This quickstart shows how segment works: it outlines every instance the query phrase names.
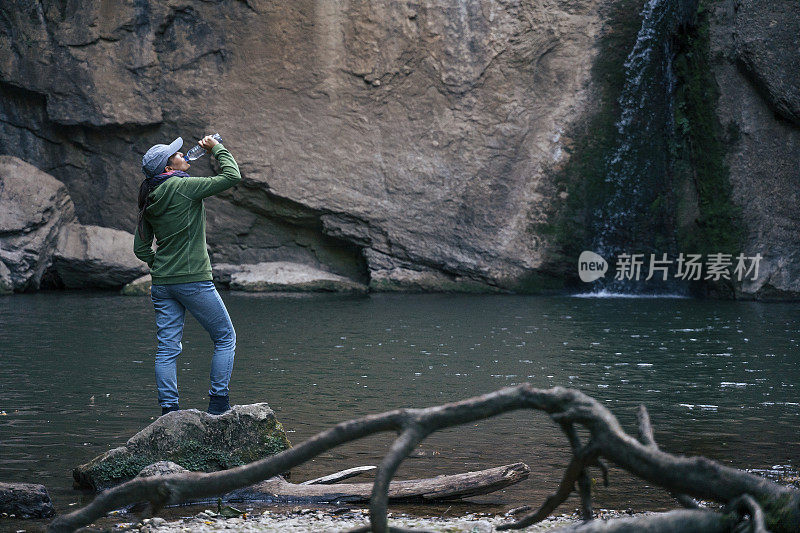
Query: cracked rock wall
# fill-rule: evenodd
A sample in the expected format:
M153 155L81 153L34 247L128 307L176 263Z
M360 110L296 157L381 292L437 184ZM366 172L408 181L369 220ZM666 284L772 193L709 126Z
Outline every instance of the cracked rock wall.
M547 239L530 229L543 220L555 191L549 178L566 156L564 131L584 115L593 96L589 72L594 56L604 0L550 0L542 2L445 0L392 2L223 0L40 1L14 0L0 6L0 133L6 141L0 151L18 156L60 179L68 188L81 222L133 231L141 155L155 142L168 142L180 134L188 142L218 130L242 169L245 184L208 203L211 260L228 262L297 261L363 281L379 270L382 287L430 274L423 286L435 288L437 279L515 288L547 267ZM190 169L197 176L213 172L207 156Z

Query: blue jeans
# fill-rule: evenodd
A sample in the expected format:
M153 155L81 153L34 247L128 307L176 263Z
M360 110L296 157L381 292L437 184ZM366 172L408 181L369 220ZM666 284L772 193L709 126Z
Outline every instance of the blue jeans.
M209 395L228 395L228 387L234 360L236 336L234 328L226 308L212 281L199 281L186 283L162 285L151 285L151 299L155 308L157 329L158 347L155 359L155 371L159 402L162 407L178 406L176 360L182 349L182 339L186 309L188 309L209 334L214 344L214 351L211 364Z

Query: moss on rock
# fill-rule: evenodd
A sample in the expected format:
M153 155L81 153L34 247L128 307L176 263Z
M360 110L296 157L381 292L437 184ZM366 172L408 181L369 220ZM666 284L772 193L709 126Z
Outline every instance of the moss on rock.
M569 135L573 140L568 161L555 176L556 190L559 196L548 216L548 223L537 227L553 237L557 250L553 270L562 272L568 284L577 281L577 271L575 267L579 254L591 244L594 208L601 199L610 196L604 181L606 173L606 157L615 147L617 129L615 125L621 112L618 100L625 82L625 60L635 41L641 22L639 15L644 2L640 0L621 0L608 5L603 15L606 21L599 43L597 57L592 68L592 77L597 97L594 109L584 121L575 125Z
M151 287L151 277L149 273L123 286L120 292L122 295L129 296L149 296Z
M210 472L240 466L281 452L291 446L282 426L276 419L274 413L266 403L234 407L223 415L215 416L194 409L173 412L161 417L135 435L122 447L112 449L89 462L74 469L73 474L76 487L102 490L133 478L146 466L161 461L171 461L190 471Z
M680 25L669 43L674 52L673 67L675 86L673 101L673 131L666 133L669 149L670 186L657 193L636 219L649 227L636 229L638 233L647 233L653 248L667 252L674 246L678 252L702 254L720 253L737 254L740 250L744 232L740 209L732 202L728 171L724 161L727 144L738 136L735 126L722 127L715 112L718 97L710 60L708 7L714 0L701 0L690 23ZM605 15L606 23L593 69L593 78L598 97L594 113L569 134L574 139L568 161L555 177L559 200L555 203L546 228L536 228L553 236L558 249L552 270L564 272L567 282L578 283L575 264L581 251L589 249L598 226L596 218L612 192L605 181L609 156L615 148L618 134L616 124L621 112L618 100L625 83L625 60L635 41L641 22L639 15L643 4L642 0L621 0L610 5ZM726 297L733 297L732 287L700 281L694 293Z
M725 163L727 138L738 134L722 127L715 112L719 95L713 75L710 56L708 7L713 0L702 0L699 5L695 24L677 36L675 44L677 51L674 66L676 85L674 108L675 131L673 152L677 189L685 191L679 208L678 219L683 221L677 232L679 246L682 252L702 254L720 253L737 254L741 249L744 232L741 217L741 209L732 202L728 168Z

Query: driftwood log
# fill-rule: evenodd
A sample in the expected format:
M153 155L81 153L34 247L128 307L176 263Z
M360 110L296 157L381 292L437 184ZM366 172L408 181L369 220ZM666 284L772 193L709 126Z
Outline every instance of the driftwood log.
M288 482L281 475L245 488L235 490L219 497L226 503L253 502L272 503L300 503L311 504L334 503L359 503L369 501L373 483L337 483L336 480L346 479L377 469L373 466L353 468L298 484ZM494 492L527 479L531 469L524 463L516 463L484 470L412 480L392 481L389 487L389 500L395 502L422 502L447 501ZM128 512L140 512L147 509L147 502L138 502L124 508ZM183 501L187 505L211 503L216 498Z
M392 481L389 486L388 498L393 501L426 501L451 500L490 493L519 482L527 478L530 471L529 467L522 462L484 470L412 480ZM226 499L230 501L256 501L328 503L333 502L364 502L370 500L373 483L298 484L293 484L278 476L246 488L237 490L228 494Z
M400 464L424 438L436 431L520 409L541 410L560 426L566 435L573 454L558 490L536 512L497 529L519 529L543 519L560 505L577 488L585 523L569 529L573 531L647 531L651 532L684 531L743 531L785 533L800 531L800 492L747 472L726 466L703 457L675 456L662 451L655 444L645 408L639 410L638 439L625 433L616 418L604 405L577 390L560 388L536 389L527 383L461 401L423 409L400 409L341 423L279 454L240 467L213 473L184 473L160 477L135 479L100 494L88 506L55 519L49 526L49 532L72 531L88 524L110 511L136 501L149 501L155 514L165 505L222 494L269 479L339 445L379 432L394 431L400 434L379 467L371 491L369 525L352 531L386 532L390 530L387 517L390 482ZM631 473L676 495L680 504L693 506L692 497L724 505L720 510L694 508L638 518L633 525L629 520L593 521L588 467L599 467L607 483L606 459ZM581 443L577 430L578 425L589 431L586 444Z

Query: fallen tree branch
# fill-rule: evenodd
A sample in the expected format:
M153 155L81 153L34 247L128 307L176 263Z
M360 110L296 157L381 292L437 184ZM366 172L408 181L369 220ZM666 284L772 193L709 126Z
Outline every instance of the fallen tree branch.
M450 500L490 493L528 478L531 469L524 463L515 463L484 470L412 480L392 481L389 486L388 498L393 501L435 501ZM374 483L341 483L325 485L314 485L292 484L279 476L243 489L239 489L228 494L224 499L228 501L261 501L294 502L300 501L319 503L342 502L362 502L369 501Z
M728 504L727 508L731 511L737 512L741 515L746 514L750 516L751 528L751 533L769 533L765 523L765 519L763 510L759 504L748 494L744 494Z
M389 531L386 516L389 483L401 461L427 436L438 430L479 420L518 409L542 410L563 427L581 425L589 431L592 450L633 474L670 492L725 504L747 494L762 508L765 526L774 533L795 532L800 528L800 492L749 473L700 457L673 456L626 434L614 416L604 405L579 391L560 387L544 390L523 384L461 401L422 409L401 409L344 422L278 454L244 466L213 473L184 473L155 478L135 479L100 494L86 507L56 519L49 525L50 532L73 531L113 510L135 501L148 500L156 510L164 505L221 494L271 478L339 445L379 432L392 431L401 434L380 466L373 486L370 508L370 529L375 532ZM700 523L730 520L735 513L719 513L701 510L685 510L680 517ZM586 465L578 464L579 475ZM582 449L573 445L573 454ZM656 518L644 517L653 523Z
M389 452L384 458L378 469L372 489L370 507L371 530L381 532L388 530L388 490L391 479L401 463L433 429L425 430L422 425L410 422L403 433L395 440Z
M588 474L587 466L596 462L600 452L590 442L584 449L581 445L577 431L572 423L562 423L562 428L567 436L573 451L573 456L579 460L580 471L577 478L578 486L578 490L581 502L581 515L583 520L591 520L593 515L591 500L591 479Z
M442 475L430 478L396 481L390 483L388 495L390 502L413 502L446 501L491 493L527 479L531 470L525 463L515 463L494 468L451 475ZM317 504L324 503L354 503L369 502L374 483L296 484L288 482L280 475L270 479L242 489L238 489L221 496L221 500L227 503L252 502ZM152 515L152 510L148 511L148 503L136 503L124 508L129 512L145 512L146 517ZM211 503L219 498L183 501L186 505ZM357 471L372 470L376 467L358 467L344 472Z
M597 457L598 450L593 448L585 450L582 457L573 457L565 472L564 476L556 493L547 498L543 505L537 511L526 516L511 524L499 525L496 530L518 529L523 528L541 521L548 517L555 509L563 503L574 490L574 486L585 467Z
M637 411L637 416L639 439L643 444L656 449L658 448L654 437L654 433L648 411L644 405L640 405ZM684 494L679 494L672 492L669 494L678 501L684 508L691 509L701 509L700 505L692 498Z

